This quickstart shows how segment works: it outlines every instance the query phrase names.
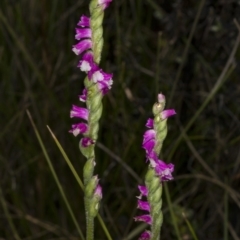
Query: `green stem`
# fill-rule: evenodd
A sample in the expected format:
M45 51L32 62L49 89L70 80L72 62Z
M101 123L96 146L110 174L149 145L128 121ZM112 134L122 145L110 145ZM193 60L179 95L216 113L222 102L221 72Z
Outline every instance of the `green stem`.
M100 62L101 58L101 54L103 46L104 41L103 38L103 29L102 24L104 16L104 12L101 6L99 6L98 1L99 0L92 0L90 3L89 7L91 18L91 22L92 38L92 42L93 46L92 46L94 58L94 60L98 65Z
M156 176L155 171L152 167L149 167L145 179L145 183L147 187L148 191L148 201L150 205L150 214L152 218L151 235L151 240L159 240L160 238L160 232L163 220L163 216L161 208L162 208L162 184L160 179L159 176Z
M93 199L93 193L88 196L87 190L89 187L93 178L95 162L95 144L97 140L98 136L99 126L99 120L102 114L102 94L99 90L97 84L93 83L91 80L86 77L84 81L85 88L87 89L87 99L86 104L89 111L88 123L89 131L85 136L90 138L95 142L90 147L84 148L80 146L80 150L87 159L83 172L84 178L85 200L86 224L86 228L87 240L94 240L94 219L95 215L92 214L91 207L91 203ZM95 63L99 64L101 59L101 54L103 46L103 30L102 25L104 14L102 7L98 5L98 0L91 0L89 7L91 19L92 41L92 47L94 59Z
M89 199L85 198L85 202L86 214L87 227L86 232L86 240L93 240L94 238L94 218L90 216L88 211L89 207Z

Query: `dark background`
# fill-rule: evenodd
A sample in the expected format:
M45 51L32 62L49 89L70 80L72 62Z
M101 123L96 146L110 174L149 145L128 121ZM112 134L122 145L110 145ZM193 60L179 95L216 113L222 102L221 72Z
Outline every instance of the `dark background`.
M240 21L240 0L185 0L181 1L155 0L114 0L105 12L104 25L104 46L101 63L103 70L114 73L114 84L112 90L103 98L104 109L97 148L97 165L94 173L99 175L103 189L103 197L100 212L113 239L136 239L145 228L143 224L134 222L133 217L142 213L136 208L137 185L143 181L147 168L144 151L141 146L146 120L152 116L151 109L159 92L164 93L167 99L167 106L176 110L178 115L168 120L168 135L163 145L162 158L166 161L175 164L174 180L164 185L163 198L164 223L162 229L162 240L178 239L189 240L194 239L193 230L199 239L210 240L240 240L240 195L239 191L240 175L240 117L239 49L234 50L239 30L234 19ZM0 239L78 239L78 233L57 186L25 110L30 111L61 184L81 229L85 232L85 218L82 192L46 127L49 125L81 177L85 160L78 150L79 137L75 138L67 132L74 121L69 118L69 112L72 104L79 104L78 97L83 87L84 74L76 67L79 59L71 50L71 46L76 43L74 39L74 30L79 19L82 14L88 15L88 1L30 0L0 0L0 7L0 130ZM100 225L96 219L96 239L107 239Z

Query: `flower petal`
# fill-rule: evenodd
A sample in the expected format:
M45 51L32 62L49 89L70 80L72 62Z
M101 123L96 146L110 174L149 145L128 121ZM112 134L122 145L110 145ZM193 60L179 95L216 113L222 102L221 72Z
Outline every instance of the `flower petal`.
M173 178L172 173L174 170L174 165L170 163L168 164L161 160L158 160L155 162L156 164L154 168L155 170L157 175L160 176L162 181L166 181L174 179Z
M72 130L68 131L72 133L73 133L74 136L78 136L76 135L87 132L88 128L88 125L85 123L80 123L76 124L73 124L72 126Z
M156 134L155 130L151 129L146 131L145 132L143 136L143 143L148 141L152 139L155 139L156 135Z
M147 196L148 194L148 190L146 186L142 185L138 185L138 188L142 196Z
M98 4L101 5L102 5L103 9L103 10L107 8L112 1L113 0L98 0Z
M76 55L80 55L82 53L86 50L90 49L92 46L92 41L89 39L85 39L81 41L75 45L73 45L72 50Z
M103 95L105 95L111 87L113 83L112 76L112 74L106 73L95 64L93 62L93 64L90 71L88 73L88 78L93 81L93 82L98 84L98 89L102 91Z
M99 70L100 70L99 66L97 64L93 63L91 67L91 69L88 73L88 76L89 80L93 80L92 79L93 74Z
M97 82L99 90L101 90L102 94L105 95L111 88L111 84L109 87L109 84L103 81L98 81L100 82Z
M70 112L70 116L71 118L76 117L81 118L85 120L88 120L89 111L85 108L77 107L79 106L72 105L72 110Z
M142 146L147 152L148 153L152 152L153 149L156 143L156 134L155 130L151 129L149 130L148 130L144 133Z
M147 153L151 153L153 150L156 143L155 139L152 139L148 141L143 143L142 147L144 148Z
M109 74L102 71L104 70L100 69L96 71L95 71L92 76L93 83L94 81L95 83L99 81L113 82L112 81L112 75L114 74Z
M95 196L99 198L99 200L102 199L102 186L101 188L100 184L98 184L94 192L94 196Z
M93 58L93 53L90 51L88 51L83 55L82 60L80 60L77 66L78 67L79 67L81 71L88 72L90 71L94 63Z
M149 161L157 161L158 159L158 157L155 151L150 151L152 152L148 153L147 157Z
M148 231L146 231L142 233L139 239L140 240L150 240L151 236L151 233Z
M80 142L81 146L83 147L87 147L95 143L95 141L88 137L85 137L81 139Z
M76 30L75 38L76 40L80 40L84 38L91 38L92 34L91 29L89 28L78 28L74 29Z
M164 95L160 93L159 95L158 93L158 101L159 103L163 103L167 100L165 100L165 96Z
M167 109L169 110L165 110L160 113L160 115L163 120L170 117L171 116L175 115L176 113L177 112L173 109Z
M154 126L154 120L151 118L150 117L147 121L147 122L145 126L149 128L153 128Z
M138 200L138 204L137 208L142 209L140 210L145 210L150 212L150 204L146 201L144 201Z
M146 222L146 223L151 225L152 223L152 219L150 215L148 213L147 215L143 215L134 217L134 220L137 221L141 221Z
M90 18L86 16L82 15L80 19L80 20L77 25L83 27L90 27Z
M83 102L86 102L87 98L87 90L88 89L84 88L82 94L83 95L79 95L79 100Z

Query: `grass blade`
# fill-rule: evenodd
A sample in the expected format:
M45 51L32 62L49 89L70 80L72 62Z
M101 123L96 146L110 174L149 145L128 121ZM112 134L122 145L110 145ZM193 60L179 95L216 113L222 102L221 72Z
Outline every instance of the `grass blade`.
M82 190L84 190L84 186L82 181L76 171L70 160L67 155L60 143L57 139L53 132L51 130L49 126L47 126L48 129L51 135L57 146L62 154L64 159L68 165L73 174L75 178ZM108 240L112 240L111 236L107 228L100 215L98 213L97 217L105 233Z
M168 206L170 213L172 221L172 223L174 227L176 235L178 240L181 240L179 228L178 227L176 218L174 213L172 204L168 188L167 184L164 184L164 188L167 201Z
M4 198L1 187L0 188L0 199L3 209L5 215L9 223L11 229L13 233L15 239L17 240L21 240L19 236L12 220L10 215L5 201Z
M46 159L49 166L51 172L53 176L58 188L65 203L71 217L75 226L76 226L78 232L81 238L82 239L84 240L85 239L82 232L76 219L69 203L59 180L52 164L47 152L40 135L37 129L29 111L27 109L27 114L32 125L35 133L40 145L44 155Z
M198 240L198 239L194 230L191 224L186 217L184 213L182 213L183 217L187 224L188 228L191 233L192 236L194 240Z

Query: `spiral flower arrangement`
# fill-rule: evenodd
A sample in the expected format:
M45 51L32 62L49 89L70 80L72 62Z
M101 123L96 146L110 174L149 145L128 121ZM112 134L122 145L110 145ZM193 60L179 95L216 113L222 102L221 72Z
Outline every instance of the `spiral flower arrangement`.
M70 117L78 118L82 120L81 122L72 125L72 129L70 131L74 136L83 135L79 144L80 150L87 159L83 170L84 184L85 206L87 225L87 239L93 239L94 235L94 219L98 213L99 205L102 195L102 189L99 183L98 176L94 176L95 156L95 146L98 136L99 122L102 112L102 97L110 90L113 83L112 74L104 72L99 66L103 44L103 33L102 24L104 15L104 11L110 4L111 0L92 0L89 7L90 13L90 17L82 15L77 25L75 39L79 41L77 44L73 45L72 50L76 55L82 55L77 67L87 75L84 81L85 88L79 96L79 100L86 103L86 108L73 105L70 113Z
M162 206L162 182L164 181L173 180L172 173L174 170L174 165L170 163L168 164L158 158L162 147L163 142L167 134L167 119L171 116L175 115L176 113L174 109L164 110L165 104L165 96L162 94L158 94L158 102L154 104L153 108L153 112L154 118L147 119L146 127L150 129L146 131L143 136L143 142L142 147L145 149L147 162L149 162L148 170L145 178L145 182L146 186L138 186L140 192L140 196L138 198L138 208L148 212L148 214L141 215L134 218L137 221L141 221L145 222L151 226L151 231L144 231L138 240L156 240L160 239L160 231L163 219L161 208ZM146 201L141 200L144 196L148 200Z

